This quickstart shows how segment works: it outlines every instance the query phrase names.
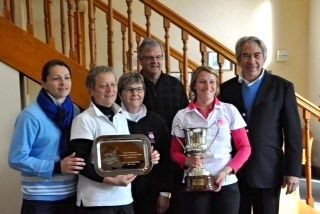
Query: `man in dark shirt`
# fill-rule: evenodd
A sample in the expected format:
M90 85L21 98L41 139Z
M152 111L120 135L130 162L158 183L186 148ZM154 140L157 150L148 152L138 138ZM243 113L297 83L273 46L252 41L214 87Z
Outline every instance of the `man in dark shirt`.
M144 102L148 110L158 113L164 120L169 130L171 130L172 122L173 118L179 109L185 108L188 104L188 99L182 83L176 78L162 72L162 68L164 60L164 53L162 44L155 40L150 38L145 38L138 49L138 58L142 68L141 73L144 77L146 92ZM170 204L169 213L180 213L180 202L182 193L179 187L182 181L182 177L183 171L178 166L174 166L174 177L172 194L172 198Z
M141 73L145 79L146 90L146 94L144 102L148 109L159 114L165 121L168 128L171 130L172 121L177 111L187 106L188 100L186 93L182 84L178 79L172 76L166 74L162 72L162 68L164 60L164 54L162 45L158 41L148 38L146 38L139 47L138 52L139 61L142 67Z

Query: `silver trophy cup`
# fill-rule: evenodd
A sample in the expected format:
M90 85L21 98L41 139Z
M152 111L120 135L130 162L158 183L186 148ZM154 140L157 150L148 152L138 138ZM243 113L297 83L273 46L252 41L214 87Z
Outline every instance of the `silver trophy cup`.
M186 178L186 191L194 192L203 191L214 191L216 188L214 184L214 177L210 175L209 171L203 167L199 168L192 168L187 171ZM208 142L206 140L207 128L189 128L184 130L186 138L186 145L185 149L188 156L197 155L201 155L207 152L209 148Z

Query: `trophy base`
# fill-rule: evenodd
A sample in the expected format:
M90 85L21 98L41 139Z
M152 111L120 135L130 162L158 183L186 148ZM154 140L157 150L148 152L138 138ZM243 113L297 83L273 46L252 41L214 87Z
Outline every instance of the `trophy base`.
M218 188L214 185L214 177L212 176L206 176L200 175L202 176L186 176L185 181L186 179L186 191L189 192L201 192L214 191Z

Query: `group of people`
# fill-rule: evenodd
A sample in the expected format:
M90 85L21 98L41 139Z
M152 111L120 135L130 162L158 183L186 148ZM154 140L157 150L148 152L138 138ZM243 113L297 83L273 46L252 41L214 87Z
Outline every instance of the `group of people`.
M42 71L42 87L36 101L22 111L16 121L8 158L10 167L21 172L21 186L23 197L21 213L26 214L55 213L132 214L148 213L233 214L278 214L281 187L287 187L288 195L297 188L301 171L301 130L293 84L286 80L270 73L263 67L267 53L266 46L258 37L241 37L236 44L236 58L242 70L241 74L220 85L218 73L208 66L200 66L192 74L189 100L183 86L179 80L162 72L164 57L163 45L155 40L146 37L138 49L138 58L143 70L139 72L129 72L122 75L118 81L112 67L98 66L90 70L87 76L86 83L91 99L89 107L81 113L78 107L73 104L70 97L71 83L71 71L67 64L59 60L52 60L45 64ZM151 157L154 165L150 173L146 175L127 174L110 177L103 177L96 172L93 160L93 150L94 140L101 135L126 135L129 134L142 134L149 138L152 145ZM214 191L186 191L185 176L190 169L201 167L208 169L216 187ZM185 150L186 144L186 128L207 128L206 142L210 142L205 153L187 154Z

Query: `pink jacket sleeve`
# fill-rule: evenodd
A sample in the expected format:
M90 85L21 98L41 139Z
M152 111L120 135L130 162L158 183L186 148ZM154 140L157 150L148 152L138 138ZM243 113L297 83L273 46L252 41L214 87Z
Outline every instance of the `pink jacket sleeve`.
M233 172L237 172L248 159L251 153L251 148L246 130L244 129L246 128L242 128L240 129L232 130L231 133L231 135L235 143L235 146L237 151L235 157L230 161L228 165L235 171Z
M186 155L184 154L184 150L183 146L185 143L185 139L183 138L178 138L174 136L172 136L170 152L171 156L171 159L182 168L184 168L184 164L186 160Z

